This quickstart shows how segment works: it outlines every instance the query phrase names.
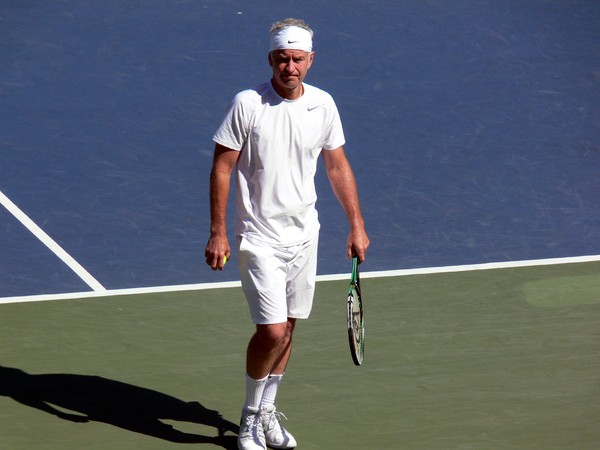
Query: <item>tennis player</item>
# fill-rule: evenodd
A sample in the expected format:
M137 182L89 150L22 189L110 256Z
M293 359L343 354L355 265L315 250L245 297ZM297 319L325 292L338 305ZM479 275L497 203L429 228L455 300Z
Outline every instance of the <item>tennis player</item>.
M236 95L213 139L216 143L210 181L211 230L205 252L206 262L214 270L222 270L231 253L226 231L226 212L232 172L237 174L236 233L242 286L256 330L248 345L246 363L246 398L242 413L238 447L247 450L271 448L288 449L296 447L296 440L280 423L281 413L276 409L275 398L291 354L293 333L297 319L307 319L311 311L315 287L319 222L315 204L317 199L314 181L318 158L322 155L326 172L334 192L348 219L350 231L347 241L347 257L355 255L363 262L369 244L359 204L355 179L343 148L345 140L340 117L332 97L324 91L305 83L304 79L314 60L313 32L303 20L287 19L273 25L270 31L269 63L272 69L272 79Z

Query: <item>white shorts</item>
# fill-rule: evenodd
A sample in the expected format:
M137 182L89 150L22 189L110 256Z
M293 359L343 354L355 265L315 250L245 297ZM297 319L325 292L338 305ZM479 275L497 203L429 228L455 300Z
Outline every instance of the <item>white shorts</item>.
M238 237L239 256L239 264L242 287L249 305L250 313L254 324L270 324L286 322L288 318L305 319L309 317L312 307L315 288L317 262L318 232L313 239L300 245L276 248L251 242L245 238Z

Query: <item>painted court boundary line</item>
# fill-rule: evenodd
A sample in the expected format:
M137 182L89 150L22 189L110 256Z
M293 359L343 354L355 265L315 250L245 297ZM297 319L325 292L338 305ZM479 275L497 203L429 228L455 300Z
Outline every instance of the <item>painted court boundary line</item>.
M0 190L0 203L36 237L45 245L72 270L91 288L97 292L105 292L106 290L99 282L70 255L55 241L36 224Z
M361 278L367 278L398 277L405 276L486 270L541 266L596 262L600 261L600 255L529 260L475 264L409 269L383 271L361 272ZM0 304L77 299L160 293L164 293L241 287L240 281L221 282L193 284L107 290L100 290L89 292L80 292L57 294L22 296L0 298ZM317 276L317 281L328 281L349 280L350 274L336 274L334 275L323 275Z

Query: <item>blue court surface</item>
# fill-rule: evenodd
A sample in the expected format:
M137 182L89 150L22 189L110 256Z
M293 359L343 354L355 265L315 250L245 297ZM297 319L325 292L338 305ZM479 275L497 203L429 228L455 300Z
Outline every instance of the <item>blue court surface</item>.
M302 17L315 29L316 61L306 81L328 90L336 99L347 134L346 150L355 170L372 247L364 270L373 271L566 257L600 254L600 3L591 0L423 1L257 1L4 1L0 2L0 190L6 198L0 211L0 297L77 292L94 289L48 248L50 238L105 290L188 284L239 279L234 263L223 273L214 274L204 265L203 252L208 233L208 180L213 148L211 137L233 95L270 77L267 61L267 29L273 21L289 16ZM322 228L319 274L347 272L344 250L347 224L321 169L317 177ZM9 201L48 236L41 240L8 211Z

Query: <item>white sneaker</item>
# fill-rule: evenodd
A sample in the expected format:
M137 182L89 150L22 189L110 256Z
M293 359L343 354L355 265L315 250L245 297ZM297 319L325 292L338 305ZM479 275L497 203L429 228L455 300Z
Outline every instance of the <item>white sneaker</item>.
M272 448L277 449L294 449L297 445L295 438L280 424L280 418L282 417L287 419L283 414L276 410L276 406L272 405L263 409L260 414L267 445Z
M240 429L238 437L238 450L266 450L266 443L260 414L256 411L243 408L240 425Z

